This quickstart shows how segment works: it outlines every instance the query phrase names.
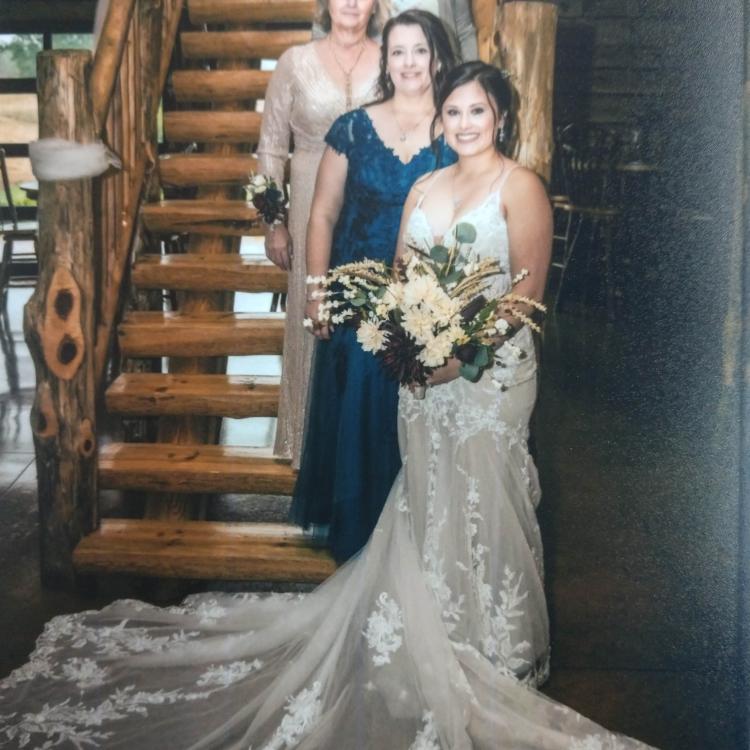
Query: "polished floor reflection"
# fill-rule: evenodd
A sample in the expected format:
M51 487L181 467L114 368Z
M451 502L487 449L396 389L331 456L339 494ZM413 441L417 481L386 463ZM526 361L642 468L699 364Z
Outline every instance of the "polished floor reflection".
M535 446L545 495L540 513L546 545L549 595L553 625L553 672L545 691L608 726L633 734L667 750L739 750L736 656L735 541L728 538L725 499L714 469L723 446L685 429L670 390L660 378L646 379L656 355L633 341L627 321L609 327L600 316L573 316L569 310L550 320L544 338L540 399L535 420ZM24 661L45 621L55 614L98 606L116 596L149 596L139 582L122 577L101 579L95 593L76 595L45 590L39 586L35 474L29 415L34 380L33 367L21 333L22 308L29 290L11 290L2 324L3 366L0 370L0 634L0 673L4 674ZM284 512L275 501L226 497L213 506L219 517L270 520ZM223 433L226 442L271 442L273 423L228 423ZM270 372L279 364L271 358L262 364Z

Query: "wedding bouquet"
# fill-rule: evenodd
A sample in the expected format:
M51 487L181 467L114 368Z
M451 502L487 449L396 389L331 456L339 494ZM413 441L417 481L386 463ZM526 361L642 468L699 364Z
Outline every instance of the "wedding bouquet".
M308 277L308 283L318 285L320 289L312 294L320 300L317 323L355 325L357 339L363 349L377 356L388 373L404 385L425 386L428 376L454 356L461 360L460 375L473 382L477 381L485 370L494 365L499 340L512 331L505 317L512 317L539 331L538 326L520 304L544 313L544 306L532 299L509 292L499 297L489 295L492 277L505 272L496 259L468 259L461 249L476 241L476 231L473 225L461 222L455 229L452 246L436 245L425 250L411 247L406 257L392 268L380 261L365 260L336 267L321 277ZM512 281L511 288L529 274L523 269ZM526 354L519 349L514 355L522 359ZM313 328L314 321L307 319L305 325Z
M273 178L262 174L250 175L250 181L245 187L247 198L259 212L265 224L272 226L281 223L285 220L288 203L285 196L283 188L279 186Z

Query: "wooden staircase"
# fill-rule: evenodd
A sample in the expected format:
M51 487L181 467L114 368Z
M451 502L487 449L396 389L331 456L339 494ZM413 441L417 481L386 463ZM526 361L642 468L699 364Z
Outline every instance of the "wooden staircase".
M171 92L180 109L163 113L164 140L176 148L158 161L161 187L180 196L146 204L140 213L143 226L152 237L180 238L184 252L142 254L132 267L131 280L136 289L165 291L178 301L177 309L127 312L117 331L120 353L128 360L169 358L168 372L122 372L105 392L108 412L126 418L158 419L158 443L108 443L99 451L99 486L103 489L148 493L148 519L106 519L74 549L74 564L83 573L122 572L161 577L316 582L330 575L335 566L327 552L308 543L297 528L281 524L232 523L200 520L201 506L190 498L232 493L289 496L296 477L288 462L272 457L270 449L218 445L218 419L272 417L278 412L279 379L248 374L226 375L226 357L281 354L285 319L281 313L250 313L233 311L234 292L279 293L286 291L286 274L258 255L239 255L240 238L263 234L254 208L244 201L241 186L258 167L251 149L257 144L262 116L254 102L263 97L271 73L257 69L261 59L275 59L290 46L307 41L314 8L311 0L188 0L187 9L191 29L180 34L181 58L191 68L171 71ZM183 144L197 144L197 152L181 153Z

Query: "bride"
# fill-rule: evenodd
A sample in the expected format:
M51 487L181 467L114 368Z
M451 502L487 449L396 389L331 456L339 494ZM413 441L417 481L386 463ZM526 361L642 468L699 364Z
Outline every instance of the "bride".
M311 595L205 594L191 597L178 607L161 609L135 601L118 601L103 610L55 618L46 627L29 662L0 684L0 747L221 748L264 750L622 750L646 747L637 741L612 734L532 689L546 673L548 645L539 538L534 509L539 497L535 468L526 449L527 426L536 391L534 353L529 330L509 320L517 330L510 341L498 341L498 365L474 384L458 377L455 361L436 372L423 401L402 388L399 410L403 465L368 546ZM515 290L540 299L549 258L550 220L547 200L538 179L503 155L497 146L509 132L510 88L500 71L481 63L467 63L447 76L437 109L446 139L459 155L457 165L431 174L414 188L405 207L399 253L449 237L459 220L472 223L478 232L471 254L497 257L508 271L496 283L497 294L508 290L511 274L525 267L531 273Z

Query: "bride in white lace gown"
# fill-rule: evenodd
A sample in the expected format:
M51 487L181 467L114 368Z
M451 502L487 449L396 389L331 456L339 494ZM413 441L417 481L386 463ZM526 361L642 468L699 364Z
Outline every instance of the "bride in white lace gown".
M228 748L262 750L617 750L646 747L634 740L610 734L575 712L541 695L533 687L547 672L548 641L539 534L534 512L539 496L536 472L526 447L527 426L536 391L534 349L527 328L499 350L501 364L475 384L455 377L455 362L436 373L423 401L402 389L399 416L404 463L373 536L365 549L312 594L299 596L210 594L191 597L179 607L161 609L134 601L119 601L101 611L57 617L48 624L30 661L0 684L0 748ZM431 244L435 236L449 233L459 219L473 223L479 235L472 253L499 257L505 268L517 270L515 245L529 246L523 258L543 279L528 282L530 293L543 286L549 230L542 188L530 174L497 155L493 170L481 171L471 157L487 138L493 142L503 101L493 88L506 83L497 70L472 62L450 74L441 110L446 139L459 153L459 167L436 172L416 188L406 207L402 243ZM537 210L535 229L514 226L516 218ZM496 282L498 293L509 288L508 273ZM452 214L448 226L438 227L436 217Z

